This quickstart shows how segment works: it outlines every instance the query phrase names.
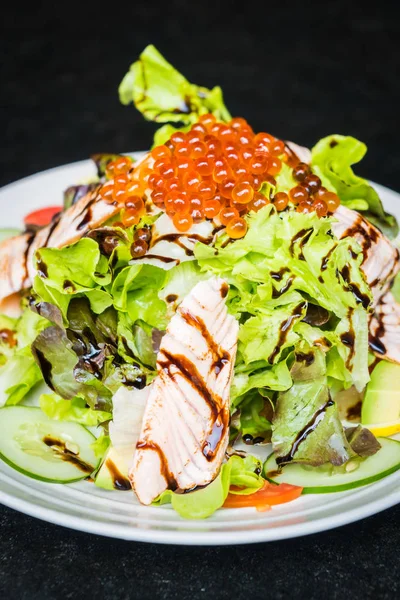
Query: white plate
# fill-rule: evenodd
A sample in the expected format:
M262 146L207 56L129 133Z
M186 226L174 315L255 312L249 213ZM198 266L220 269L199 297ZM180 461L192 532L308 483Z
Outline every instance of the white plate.
M400 471L380 481L365 487L340 493L302 496L294 502L275 507L267 513L258 512L253 508L220 510L209 519L201 521L189 521L182 519L169 507L145 507L140 505L130 492L108 492L97 488L87 481L69 485L47 484L27 477L15 471L0 461L0 502L24 513L53 523L88 532L130 540L189 545L201 544L212 545L259 542L289 538L318 532L349 523L376 513L400 502ZM36 208L62 203L62 191L71 184L94 176L95 169L90 161L83 161L34 175L0 189L1 227L19 227L25 214ZM400 195L384 187L376 185L387 210L396 214L400 218Z

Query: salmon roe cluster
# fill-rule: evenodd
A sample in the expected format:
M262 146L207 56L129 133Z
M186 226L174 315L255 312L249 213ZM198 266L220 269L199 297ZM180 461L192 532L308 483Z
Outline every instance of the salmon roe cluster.
M235 239L243 237L247 230L247 224L243 217L248 212L252 210L258 211L271 201L258 191L264 182L276 183L274 177L280 172L285 154L285 146L283 142L266 133L255 134L249 124L243 118L234 118L227 124L218 122L212 114L201 115L198 122L187 133L175 132L167 143L151 150L154 161L153 170L148 180L152 201L171 217L177 230L184 232L189 230L193 224L216 218L226 227L226 231L230 238Z
M109 163L106 169L106 176L108 180L100 187L99 196L105 201L121 205L122 209L121 214L121 219L123 226L128 227L138 224L145 211L144 197L147 186L145 177L147 173L143 173L143 178L139 180L132 177L133 169L133 162L131 158L127 156L123 156ZM149 176L150 172L148 172L147 177Z
M287 148L284 142L265 132L255 134L244 118L234 118L227 124L218 122L213 114L206 114L187 132L175 132L165 144L156 147L151 151L152 167L138 165L138 170L133 170L132 159L124 156L110 163L106 170L107 181L100 190L99 194L104 200L122 204L121 221L125 227L137 225L145 211L144 196L149 191L153 204L169 215L178 231L186 232L196 223L217 218L225 228L230 239L240 239L247 233L247 223L243 217L250 211L257 211L272 202L277 211L284 211L291 202L299 213L315 211L320 218L336 210L340 202L339 197L322 187L320 179L312 173L308 165L299 161ZM292 174L297 183L288 193L279 192L267 198L260 190L265 182L271 183L272 189L276 186L275 177L281 172L283 161L293 169ZM138 239L133 251L136 256L140 255L140 248L147 246L147 239Z

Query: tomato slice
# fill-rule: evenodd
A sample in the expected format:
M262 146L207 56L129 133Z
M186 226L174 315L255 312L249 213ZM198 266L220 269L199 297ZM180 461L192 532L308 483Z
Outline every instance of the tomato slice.
M25 216L24 221L25 225L44 226L48 225L51 221L54 216L63 210L61 206L51 206L34 211Z
M303 491L302 487L292 485L283 483L278 485L272 484L266 481L261 489L250 495L244 495L228 494L223 507L228 508L255 507L259 510L265 510L272 505L276 505L292 501L299 497Z

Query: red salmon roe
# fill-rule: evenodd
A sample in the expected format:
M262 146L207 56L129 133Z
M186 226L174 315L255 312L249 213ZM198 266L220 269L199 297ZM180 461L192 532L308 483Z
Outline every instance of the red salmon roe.
M152 149L151 154L152 156L155 160L169 158L171 157L171 149L164 145L160 145Z
M328 207L326 203L323 199L317 199L319 200L315 200L312 206L313 210L317 213L318 217L324 217L327 215L328 211Z
M113 199L114 182L111 180L103 184L99 192L101 199L108 201L112 201Z
M123 156L109 163L106 168L106 177L110 179L120 174L124 174L129 172L132 166L132 159L127 156Z
M243 218L239 217L240 218L232 218L227 225L226 232L230 238L235 239L242 238L246 234L247 230L247 223Z
M204 206L204 213L206 218L208 219L212 219L216 217L219 213L221 209L221 204L218 200L214 199L213 200L209 200L205 201Z
M249 182L243 181L235 185L232 191L232 199L236 202L242 204L246 204L252 200L254 195L254 190Z
M340 200L338 196L334 193L329 191L322 187L317 193L316 198L323 200L326 204L329 212L333 212L337 209L340 204Z
M279 192L274 196L273 201L274 205L278 211L282 211L286 209L287 205L288 207L289 198L287 194L283 192Z
M127 210L123 210L121 214L121 218L122 222L125 227L130 227L138 224L140 220L140 216L137 211L133 210L125 209Z
M294 186L289 192L289 197L291 201L295 204L299 204L299 203L307 201L307 200L309 196L308 192L304 187L300 186Z
M148 249L148 245L146 241L144 240L139 239L135 239L130 248L130 251L132 258L139 258L143 256L147 253Z
M308 167L310 166L305 163L301 162L296 165L296 166L293 170L293 176L296 180L301 182L307 177L310 172L310 168Z
M254 195L253 199L249 204L249 210L254 210L252 211L258 212L262 208L268 204L270 204L269 200L262 194L258 192L255 192Z
M221 210L219 214L219 218L221 222L223 225L227 225L231 220L235 218L239 218L239 213L236 208L230 207L226 207Z
M174 225L178 231L182 232L186 232L187 231L191 228L193 224L193 220L191 216L189 215L185 215L177 214L172 218Z

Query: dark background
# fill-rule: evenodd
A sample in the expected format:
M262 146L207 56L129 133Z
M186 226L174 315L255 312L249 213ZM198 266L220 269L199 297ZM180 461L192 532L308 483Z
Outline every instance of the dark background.
M0 185L44 169L85 158L93 152L142 150L150 145L153 129L132 107L120 107L116 88L129 66L148 43L154 43L191 81L210 87L219 83L224 91L226 103L233 115L245 116L254 127L309 146L329 133L351 134L366 142L370 151L357 172L399 191L399 109L400 105L399 52L400 25L394 1L358 5L345 1L312 3L279 1L227 3L171 0L160 5L144 2L92 4L90 8L69 3L59 10L56 3L33 2L26 8L14 1L2 8L0 30ZM0 507L0 596L14 599L93 598L268 598L393 598L399 595L399 506L367 520L334 531L290 541L224 548L185 548L144 545L110 540L49 525Z

